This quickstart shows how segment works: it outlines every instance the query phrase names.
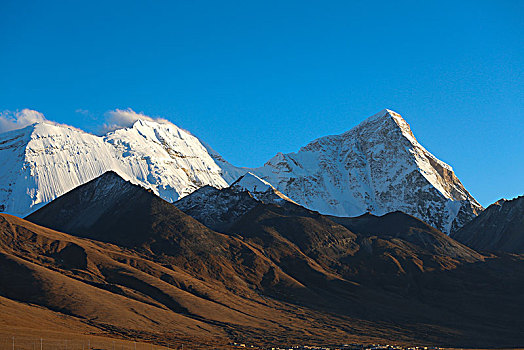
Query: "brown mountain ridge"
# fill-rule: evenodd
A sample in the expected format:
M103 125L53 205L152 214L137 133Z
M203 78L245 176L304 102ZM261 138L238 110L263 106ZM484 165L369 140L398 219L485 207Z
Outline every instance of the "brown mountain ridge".
M491 205L478 216L452 235L453 238L478 250L487 251L500 251L514 253L524 253L524 196L520 196L511 200L502 199Z
M258 203L218 233L148 191L124 181L114 173L106 174L65 194L28 217L33 223L7 215L1 216L0 297L18 303L37 306L97 329L107 330L124 337L140 337L190 342L204 347L236 340L261 344L387 342L458 346L515 346L524 342L519 324L524 308L520 302L520 292L524 286L524 259L517 255L481 255L418 220L402 213L346 219L327 217L293 204L281 205Z

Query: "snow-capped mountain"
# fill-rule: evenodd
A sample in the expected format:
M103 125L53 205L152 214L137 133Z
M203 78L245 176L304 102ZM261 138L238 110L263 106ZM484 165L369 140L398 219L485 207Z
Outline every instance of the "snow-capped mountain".
M283 194L274 187L268 182L262 179L250 172L249 172L242 176L229 187L236 192L248 192L257 200L266 203L280 204L284 202L294 202L289 198Z
M31 125L22 129L11 131L0 135L0 210L17 215L24 216L57 197L99 176L109 170L113 170L127 180L151 189L167 201L174 201L205 185L221 188L229 185L221 175L222 171L197 138L172 124L138 120L130 128L120 129L103 136L96 136L71 127L44 122Z
M219 189L209 186L205 186L186 196L174 203L178 208L207 226L215 230L221 231L227 228L239 218L255 207L260 203L282 205L288 203L297 204L272 186L272 185L253 174L248 172L227 188Z
M383 110L343 134L323 137L310 143L295 153L285 154L279 153L262 167L250 171L267 181L299 204L322 213L339 216L355 216L368 212L379 215L398 210L417 217L425 221L444 232L449 233L460 227L477 215L482 209L481 205L468 193L454 173L450 166L439 160L425 149L415 138L407 122L398 114L389 110Z
M27 214L66 192L112 169L125 179L150 189L166 200L173 202L206 185L223 189L248 172L252 173L236 184L244 186L274 186L279 192L299 204L324 214L343 216L355 216L368 212L379 215L398 210L417 217L448 233L463 225L483 209L457 179L450 166L438 160L418 143L405 120L395 112L384 110L341 135L328 136L315 140L295 153L285 154L279 153L260 168L252 169L237 167L229 163L210 147L188 132L170 123L139 119L131 127L120 129L102 136L93 135L71 127L43 122L0 135L0 210L22 216ZM261 196L255 192L250 189L252 196Z

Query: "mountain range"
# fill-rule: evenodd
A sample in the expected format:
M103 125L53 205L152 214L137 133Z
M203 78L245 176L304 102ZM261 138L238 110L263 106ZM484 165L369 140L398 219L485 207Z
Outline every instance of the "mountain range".
M455 231L484 210L458 180L450 166L439 160L425 149L415 138L407 122L398 114L389 110L383 110L345 133L321 138L310 143L295 153L278 154L261 167L251 169L233 166L206 144L188 132L170 123L139 119L129 128L118 129L103 136L96 136L71 127L43 122L0 135L0 157L3 166L0 170L0 211L21 216L25 216L61 195L109 171L115 171L125 179L149 189L169 202L174 202L203 187L225 188L248 172L267 182L286 197L307 208L327 215L344 216L357 216L368 212L379 216L397 210L417 217L448 234Z
M475 249L483 251L500 251L516 253L524 253L524 196L520 196L511 200L502 199L491 205L479 215L453 234L453 238Z
M153 191L126 181L114 172L108 172L59 197L23 219L4 214L0 215L0 307L11 305L9 309L35 308L48 319L56 317L90 329L135 339L154 339L158 342L184 343L204 347L221 347L232 341L261 345L366 342L472 347L488 346L513 347L524 342L519 321L524 310L520 301L524 280L524 256L504 253L479 253L413 216L398 211L379 216L367 213L357 217L326 216L299 205L253 174L247 174L227 188L204 187L172 204L157 196ZM28 314L21 311L21 322L29 323Z

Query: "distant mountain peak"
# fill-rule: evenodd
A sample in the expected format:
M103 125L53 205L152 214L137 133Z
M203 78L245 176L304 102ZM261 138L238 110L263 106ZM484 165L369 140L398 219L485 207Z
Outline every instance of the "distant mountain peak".
M391 138L397 140L401 137L405 138L413 145L422 147L416 139L412 131L410 126L404 118L398 113L389 109L383 109L383 110L370 117L369 117L353 128L341 135L346 135L351 136L360 129L372 128L378 134L379 134L386 130Z
M236 180L231 186L221 189L214 188L210 186L205 186L199 189L174 203L179 209L203 223L207 226L215 230L222 230L226 228L237 219L260 204L272 204L280 206L291 204L296 206L296 203L276 189L271 184L252 173L248 172Z
M234 191L244 191L248 192L257 200L266 203L279 203L287 201L297 204L292 200L276 189L273 185L250 172L247 172L233 183L229 188Z
M230 187L232 188L249 191L254 192L265 192L269 190L274 188L270 183L262 179L250 172L248 172L242 176L233 183Z
M379 215L396 210L400 210L423 220L447 233L453 231L474 217L482 208L458 180L450 166L436 158L417 141L408 124L398 113L388 109L384 109L343 134L327 136L312 141L295 153L278 153L261 167L252 169L233 166L210 147L188 132L167 121L139 119L129 128L117 129L102 136L93 135L74 128L53 123L39 123L21 130L0 134L0 158L3 162L0 172L0 209L8 213L25 215L66 192L112 169L126 179L147 188L169 202L174 202L206 185L218 188L225 188L247 172L252 173L241 181L257 183L257 191L250 188L252 197L263 198L257 192L270 182L272 197L283 201L291 198L302 206L326 214L342 216L355 216L368 212Z
M487 207L483 212L452 235L454 239L477 250L498 251L502 251L514 253L524 253L524 196L519 196L510 200L505 199L501 199Z
M403 119L400 114L392 110L385 108L377 113L365 119L362 123L366 123L367 122L372 121L383 118L388 118L390 117L395 118L399 118Z
M0 209L5 212L17 215L24 216L59 196L101 175L109 170L115 171L127 180L152 190L166 200L172 202L205 185L211 185L217 187L227 187L228 183L222 176L223 171L207 151L198 138L170 123L144 120L137 120L131 128L118 129L100 137L71 127L50 122L37 123L22 129L0 134L0 157L2 164L0 171Z
M438 159L424 148L415 138L408 123L396 112L386 109L366 119L361 123L343 134L322 137L311 142L295 153L278 154L260 168L250 170L256 175L272 184L279 190L303 206L327 214L341 216L357 216L369 211L377 215L381 215L394 210L400 210L423 220L446 233L452 232L475 216L482 208L463 186L453 172L451 167Z

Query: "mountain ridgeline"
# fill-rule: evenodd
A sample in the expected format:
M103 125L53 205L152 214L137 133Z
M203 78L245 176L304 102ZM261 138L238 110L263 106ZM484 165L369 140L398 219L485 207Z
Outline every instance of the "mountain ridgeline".
M266 163L263 167L251 170L257 175L267 181L296 202L306 207L326 214L340 216L357 216L367 212L377 215L381 215L398 210L419 218L446 233L453 232L477 215L482 209L481 205L471 196L458 179L450 166L439 160L425 149L415 138L407 122L398 114L389 110L384 110L364 121L354 128L340 135L326 136L311 142L296 153L279 154Z
M483 251L501 251L515 253L524 253L524 196L520 196L512 200L502 199L491 205L479 215L453 234L453 238L475 249Z
M282 195L307 208L327 215L346 216L357 216L368 212L379 215L398 210L418 218L448 234L455 231L478 214L483 209L458 180L450 166L440 161L421 146L414 136L405 120L393 111L383 110L342 135L327 136L311 142L296 153L278 154L261 167L251 169L234 166L190 133L170 123L138 119L131 128L120 129L102 136L96 136L71 127L44 122L0 135L0 157L3 165L0 169L0 210L23 217L61 195L109 171L115 171L125 179L149 189L168 202L174 202L205 186L224 189L248 172L272 185Z
M482 254L460 243L417 218L398 211L379 216L367 214L355 218L327 216L298 205L256 175L248 174L227 188L204 187L172 204L162 199L152 191L126 181L113 172L108 172L54 200L22 220L4 215L4 250L0 278L10 279L14 270L24 276L25 284L2 284L0 295L16 302L28 302L85 320L98 327L108 327L125 334L149 334L163 318L179 323L173 326L178 333L198 326L206 332L186 331L194 342L209 342L211 338L223 343L234 340L269 345L277 341L325 343L326 339L336 342L390 341L431 345L471 347L487 346L510 347L524 342L519 321L524 311L520 298L524 282L524 256L508 254ZM75 293L97 294L108 309L100 310L87 299L89 312L77 306ZM135 312L149 319L136 323L112 316L115 300L120 300L117 316ZM56 278L62 287L54 290L46 281ZM42 239L39 232L60 243ZM173 331L165 330L164 336L173 336ZM32 289L30 294L22 292L29 285Z
M0 213L0 325L44 331L73 327L77 332L189 345L193 348L229 348L231 341L265 346L303 344L388 343L450 347L517 347L524 343L522 328L524 276L524 197L499 201L484 210L456 178L451 167L436 158L418 143L405 120L393 111L383 110L345 133L317 139L294 153L277 155L261 167L252 169L236 167L188 132L167 122L137 121L132 127L97 136L54 123L41 123L0 135L0 210L27 215L24 219Z

